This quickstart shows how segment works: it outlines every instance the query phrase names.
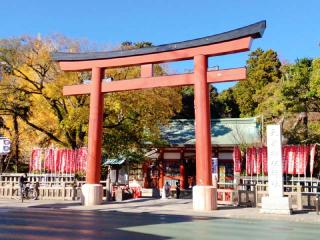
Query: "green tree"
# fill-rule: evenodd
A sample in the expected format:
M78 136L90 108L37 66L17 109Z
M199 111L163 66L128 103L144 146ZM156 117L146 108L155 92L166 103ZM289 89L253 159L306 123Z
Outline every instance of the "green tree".
M228 88L230 89L225 90L218 95L213 103L216 107L212 110L217 112L219 117L222 118L238 118L240 115L240 111L239 106L236 101L233 88Z
M319 97L320 97L320 62L320 58L317 58L312 61L312 70L310 82L310 89L312 96Z
M15 151L16 159L23 158L27 159L32 146L48 146L54 143L56 145L75 148L86 145L87 139L89 107L89 96L78 96L64 97L61 92L64 85L80 84L91 77L89 72L75 73L61 72L57 64L51 60L50 52L58 50L74 52L81 51L81 43L61 38L36 39L29 37L24 37L0 41L0 62L6 67L6 71L2 73L2 80L0 84L0 113L4 120L5 135L16 136L11 139L17 139L14 145L19 150ZM165 124L174 114L180 110L181 100L179 89L155 89L136 92L127 92L107 94L105 98L104 129L105 138L104 149L108 150L108 155L116 155L125 149L137 149L147 141L156 141L159 137L159 128L161 124ZM127 79L138 77L140 73L140 67L126 67L128 68L108 69L105 74L115 80ZM159 76L165 73L164 69L157 65L154 69ZM146 42L131 45L135 47L151 46ZM20 157L21 148L23 153Z
M320 97L315 86L316 85L319 71L318 64L318 60L314 60L306 58L302 58L304 59L299 59L293 64L287 66L284 71L283 76L282 99L287 112L293 114L297 119L288 133L290 137L291 142L302 142L300 141L308 142L312 141L310 137L309 114L313 112L320 112ZM315 134L311 132L311 136Z
M194 119L195 117L194 102L194 89L191 85L187 87L182 87L181 89L182 101L182 110L174 116L174 118L179 119ZM220 109L218 109L219 105L217 103L218 93L216 88L212 85L210 85L209 88L209 94L210 108L211 118L218 118L221 116Z
M247 116L254 116L260 113L257 109L259 109L259 104L265 100L270 97L270 92L268 92L267 85L271 83L278 83L281 77L281 73L280 69L281 65L276 52L272 50L263 51L262 49L258 49L251 53L250 52L249 58L246 65L247 69L247 79L244 81L240 81L234 88L234 95L237 103L238 103L241 114L242 117Z

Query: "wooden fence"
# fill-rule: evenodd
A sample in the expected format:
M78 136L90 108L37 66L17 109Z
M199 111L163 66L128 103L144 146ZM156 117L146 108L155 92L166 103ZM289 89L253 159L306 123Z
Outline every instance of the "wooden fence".
M31 175L30 177L28 174L28 181L32 185L39 181L40 186L39 189L39 195L38 199L49 200L80 200L81 194L81 187L86 181L77 181L73 180L68 176L58 176L58 178L49 179L51 181L43 181L49 178L43 178L43 176ZM20 198L19 176L13 175L11 176L2 176L0 179L0 198L11 199ZM108 195L106 194L107 190L106 181L100 181L103 187L104 196Z
M238 197L237 188L234 183L216 183L218 184L217 193L217 203L223 205L235 205L238 201Z
M268 196L267 184L263 183L259 183L253 184L249 183L236 185L232 183L218 183L217 196L218 204L229 205L234 205L256 207L261 207L261 201L263 196ZM39 175L28 175L28 181L32 183L40 182L39 193L39 199L56 200L79 200L81 196L81 187L86 181L75 181L71 176L59 176L56 178L48 178L51 176ZM300 183L295 183L297 184L284 185L284 195L289 197L292 204L293 209L300 210L304 209L315 208L316 198L320 193L320 186L306 185L300 185ZM19 179L20 175L12 174L13 175L0 176L0 198L12 199L13 198L20 198ZM107 187L107 181L101 181L103 188L103 194L106 199L109 187Z
M54 200L78 200L80 196L78 196L79 188L79 187L68 185L70 186L66 186L66 184L56 185L50 184L46 184L48 185L43 185L39 187L39 199ZM15 198L20 198L20 189L19 185L12 183L6 184L2 183L0 187L0 198L12 199Z
M286 196L290 199L291 203L293 209L298 210L314 208L316 207L316 199L320 192L319 193L320 187L318 186L303 186L298 183L299 184L293 185L284 185L284 196ZM267 185L268 184L257 184L256 187L256 205L257 207L261 207L261 201L262 197L267 196L268 196Z

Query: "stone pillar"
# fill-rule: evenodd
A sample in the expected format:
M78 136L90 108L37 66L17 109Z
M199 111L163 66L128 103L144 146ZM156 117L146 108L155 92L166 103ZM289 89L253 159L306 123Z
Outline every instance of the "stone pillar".
M269 197L262 197L262 206L261 213L287 214L291 214L291 203L289 198L283 196L283 176L282 153L282 145L281 140L282 136L281 127L280 125L267 125L267 136L268 158L268 191Z
M104 74L103 69L99 68L92 68L92 79L91 83L90 104L89 126L88 141L88 161L86 177L88 182L82 186L82 194L81 198L82 204L87 205L98 205L102 203L103 189L102 185L100 184L101 162L101 146L102 140L103 108L103 93L101 93L101 82L103 78Z
M193 210L213 210L217 208L216 193L216 188L213 188L212 184L211 165L211 133L210 112L209 89L207 81L207 57L203 55L194 56L194 73L195 81L194 90L195 112L195 124L196 146L196 186L193 187Z

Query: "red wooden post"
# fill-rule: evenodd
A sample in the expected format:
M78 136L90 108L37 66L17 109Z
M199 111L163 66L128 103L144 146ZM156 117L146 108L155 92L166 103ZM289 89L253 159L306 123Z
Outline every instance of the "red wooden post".
M194 73L195 81L194 90L195 112L196 153L196 184L199 186L205 186L212 185L211 166L211 138L210 113L209 90L207 80L207 57L203 55L199 55L194 57Z
M180 183L181 189L185 189L185 181L186 175L185 170L184 155L184 151L182 148L181 152L180 167Z
M145 65L141 65L141 76L142 78L151 77L153 76L153 64L143 64Z
M159 161L159 188L162 189L164 184L164 162L163 160L164 156L164 152L161 148L159 158L160 163Z
M89 117L88 150L88 155L87 178L87 184L99 184L100 180L101 158L101 150L102 134L103 112L103 94L101 91L101 82L103 78L104 73L103 69L99 68L92 68L92 85L90 97L90 113Z

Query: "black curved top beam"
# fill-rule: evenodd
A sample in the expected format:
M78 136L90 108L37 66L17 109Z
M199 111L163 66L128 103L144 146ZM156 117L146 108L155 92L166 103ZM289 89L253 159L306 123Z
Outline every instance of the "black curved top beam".
M74 53L66 53L60 52L52 53L53 60L58 61L81 61L90 60L109 59L123 57L142 55L156 53L164 52L202 46L219 43L246 37L259 38L263 36L264 31L266 27L266 22L265 20L247 26L222 33L201 38L190 40L174 43L161 45L152 47L135 49L126 50L122 50L103 52Z

